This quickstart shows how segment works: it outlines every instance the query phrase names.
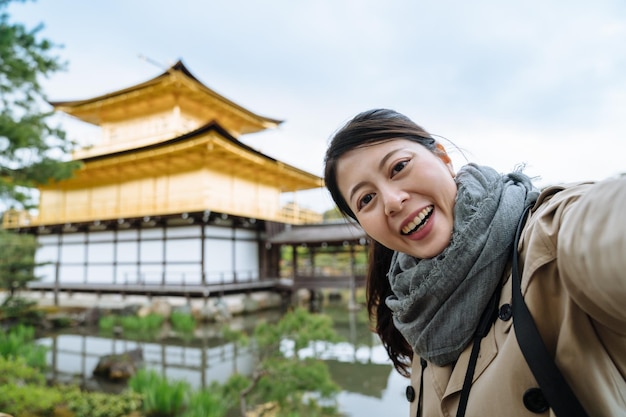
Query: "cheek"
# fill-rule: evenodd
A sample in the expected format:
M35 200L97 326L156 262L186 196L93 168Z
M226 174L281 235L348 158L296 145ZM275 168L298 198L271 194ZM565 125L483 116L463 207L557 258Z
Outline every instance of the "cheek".
M387 228L387 223L383 220L379 219L375 219L370 216L357 216L357 221L358 219L360 225L367 234L373 239L379 242L383 243L386 237L389 238L389 231Z
M448 186L447 190L445 193L444 198L447 206L451 208L453 208L454 207L457 193L457 189L456 186Z
M446 206L453 207L455 203L457 192L457 185L452 176L451 176L442 181L439 184L441 192L441 197L443 202Z

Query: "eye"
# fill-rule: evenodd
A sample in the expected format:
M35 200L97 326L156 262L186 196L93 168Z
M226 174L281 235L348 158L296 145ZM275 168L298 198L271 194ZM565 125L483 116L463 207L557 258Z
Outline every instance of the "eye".
M391 170L391 177L393 177L398 173L404 169L409 162L409 160L405 160L399 162L394 165L393 166Z
M369 193L371 194L367 194L358 200L357 204L357 208L360 210L361 209L369 203L373 199L374 195L373 193Z

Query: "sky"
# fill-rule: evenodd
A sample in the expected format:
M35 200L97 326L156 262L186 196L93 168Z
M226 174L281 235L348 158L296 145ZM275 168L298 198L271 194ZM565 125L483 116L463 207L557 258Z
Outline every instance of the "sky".
M488 0L270 0L266 1L240 0L90 0L41 0L9 5L10 19L31 28L42 22L40 35L62 46L54 51L67 64L67 70L42 81L47 98L52 101L83 99L125 88L160 74L179 59L205 85L232 101L260 115L284 121L277 129L243 136L239 140L265 154L322 177L324 152L332 133L362 110L384 107L402 112L440 139L452 157L456 169L469 162L488 165L505 174L522 164L538 186L585 180L600 180L626 172L626 4L623 0L536 0L514 1ZM70 137L86 145L95 141L98 133L66 115L58 118ZM320 211L334 207L326 190L320 189L295 195L301 205Z

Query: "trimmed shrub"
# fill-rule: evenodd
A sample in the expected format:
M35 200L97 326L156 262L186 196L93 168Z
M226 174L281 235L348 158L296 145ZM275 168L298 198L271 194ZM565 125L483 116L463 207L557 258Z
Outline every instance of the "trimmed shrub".
M141 409L142 400L140 395L129 390L119 394L110 394L98 392L83 392L76 388L69 388L64 395L64 401L67 407L74 415L74 417L123 417Z
M4 385L0 385L0 410L11 415L23 417L30 416L50 416L57 405L61 404L62 400L62 394L57 390L45 386L27 385L16 385L11 383Z

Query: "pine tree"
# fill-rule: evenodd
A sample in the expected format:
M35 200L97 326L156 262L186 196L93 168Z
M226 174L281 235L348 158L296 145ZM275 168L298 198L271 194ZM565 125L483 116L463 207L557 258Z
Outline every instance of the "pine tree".
M325 345L323 341L336 342L340 339L333 329L331 320L329 316L310 313L300 307L286 313L278 323L272 324L260 322L256 325L252 339L255 345L256 358L253 373L248 377L237 373L231 376L224 388L226 393L238 398L241 417L252 415L258 416L269 415L279 417L296 416L327 417L339 415L336 399L339 389L338 385L333 381L327 366L318 356L302 357L301 351L314 345L316 354L322 355ZM241 331L232 330L226 327L223 334L225 338L243 346L251 343L251 339Z
M25 289L29 283L38 279L34 273L36 265L35 260L35 253L37 246L34 236L25 234L18 234L0 229L0 288L5 290L4 298L0 304L0 319L15 318L19 318L26 323L29 318L28 316L34 303L18 296L19 291Z
M75 145L66 138L65 132L60 128L50 126L50 117L54 114L52 110L44 110L48 104L40 82L42 78L64 69L66 64L52 52L58 46L46 39L40 39L39 35L43 27L42 23L30 30L19 23L12 23L6 10L11 0L0 0L0 200L5 207L14 206L28 209L34 207L36 202L30 191L40 185L70 177L73 171L80 165L76 162L68 162L63 160ZM26 0L13 0L22 2Z

